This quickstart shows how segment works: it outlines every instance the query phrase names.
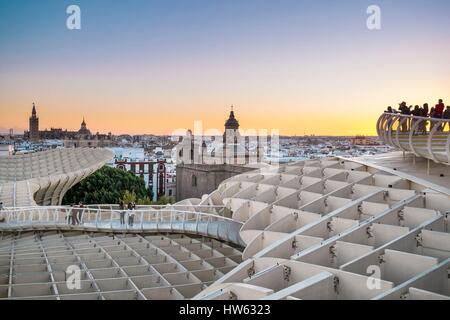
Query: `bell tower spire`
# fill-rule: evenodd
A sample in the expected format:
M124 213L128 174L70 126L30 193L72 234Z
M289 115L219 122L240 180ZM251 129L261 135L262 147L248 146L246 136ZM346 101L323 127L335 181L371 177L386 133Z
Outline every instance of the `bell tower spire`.
M29 119L29 139L33 141L35 141L39 140L39 119L37 116L36 107L34 102L33 101L32 107L32 111L31 116Z

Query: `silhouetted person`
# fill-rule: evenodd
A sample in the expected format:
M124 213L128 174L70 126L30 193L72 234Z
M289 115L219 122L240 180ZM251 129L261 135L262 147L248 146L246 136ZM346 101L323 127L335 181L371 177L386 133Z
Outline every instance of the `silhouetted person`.
M435 118L442 118L444 110L445 107L442 99L439 99L439 101L437 105L435 106L434 117ZM437 128L437 131L442 131L443 129L443 125L439 125Z
M450 119L450 106L447 106L446 109L443 114L443 118L446 119Z
M411 113L414 117L418 117L422 115L422 112L419 106L417 104L411 112ZM413 127L417 122L417 121L421 121L417 119L412 119L411 122L411 130ZM415 132L412 133L415 134ZM416 130L418 129L417 127Z
M428 110L428 105L426 102L420 109L420 116L426 118L428 117L428 113L429 109ZM426 134L426 128L428 121L421 119L421 121L419 125L419 131L423 133L424 134Z
M450 120L450 106L447 106L446 109L443 114L443 119L445 119ZM447 123L449 126L449 132L450 130L450 122L447 122L443 124L443 128L444 130Z
M423 106L423 112L422 116L424 117L428 117L429 110L429 106L428 103L425 103Z
M406 105L406 102L403 102L399 104L399 110L401 114L409 114L409 109Z
M445 107L442 99L439 99L439 103L435 106L434 115L435 118L442 118L442 117L444 110Z
M430 118L434 118L435 112L435 108L433 107L431 107L429 115ZM430 121L430 131L432 130L434 126L434 122L432 121Z
M409 115L410 113L410 107L409 109L406 105L406 102L401 102L399 106L399 110L402 115ZM402 123L401 129L404 133L405 132L408 130L408 120L401 119Z

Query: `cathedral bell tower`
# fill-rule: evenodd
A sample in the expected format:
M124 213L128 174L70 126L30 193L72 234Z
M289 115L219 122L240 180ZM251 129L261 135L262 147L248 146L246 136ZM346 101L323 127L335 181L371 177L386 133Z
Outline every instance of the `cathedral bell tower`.
M241 142L239 130L239 123L234 114L233 106L231 106L231 110L228 118L225 123L225 129L223 137L223 148L224 164L233 164L237 163L238 151L238 144Z
M33 104L31 117L29 119L29 139L32 141L38 141L40 137L39 136L39 119L37 116L35 104L34 102Z

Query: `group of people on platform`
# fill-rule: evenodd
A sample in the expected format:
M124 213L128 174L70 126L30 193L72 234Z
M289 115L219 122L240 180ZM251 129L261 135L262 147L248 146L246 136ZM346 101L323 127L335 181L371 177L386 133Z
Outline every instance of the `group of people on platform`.
M127 222L130 227L133 227L136 206L136 202L130 202L126 205L122 199L119 204L120 210L120 224L125 226L125 219L127 216ZM78 225L83 224L83 214L85 206L81 201L78 205L72 204L70 205L70 209L66 211L67 213L67 223L73 225Z
M82 202L79 202L78 205L72 204L70 206L70 210L68 211L67 220L68 224L77 225L79 225L83 223L83 214L85 206Z
M445 107L443 100L439 99L437 104L433 107L429 108L428 102L422 105L424 106L415 105L414 107L411 105L407 106L406 102L400 102L398 110L394 109L389 105L385 113L390 113L421 117L433 119L450 119L450 106ZM419 119L412 119L411 121L407 120L402 122L401 127L401 131L406 131L413 126L416 121L421 121L418 125L417 132L426 133L427 127L427 121L422 121ZM436 128L437 131L443 131L447 123L443 123ZM430 130L433 128L434 124L433 122L430 122Z
M129 217L127 218L129 227L133 227L134 221L135 212L134 211L136 208L136 203L134 202L129 202L126 206L124 201L122 200L121 200L119 205L120 209L120 223L121 225L125 225L125 216Z

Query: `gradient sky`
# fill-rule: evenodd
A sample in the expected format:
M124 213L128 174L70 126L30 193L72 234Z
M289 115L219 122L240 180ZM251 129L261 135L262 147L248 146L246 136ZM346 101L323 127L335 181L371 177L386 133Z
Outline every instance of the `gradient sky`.
M336 135L375 134L375 122L385 107L405 100L410 104L433 103L440 97L450 105L450 1L446 0L309 0L144 0L71 0L0 0L0 130L11 128L18 130L27 128L32 102L36 102L41 129L55 127L78 129L83 115L91 131L135 134L142 133L168 134L177 128L192 128L194 120L202 120L205 128L222 128L230 105L234 105L242 129L280 129L282 134L321 134ZM382 15L382 30L370 32L366 27L366 8L372 4L380 5ZM80 5L82 15L82 29L71 31L66 28L66 7L71 4Z

